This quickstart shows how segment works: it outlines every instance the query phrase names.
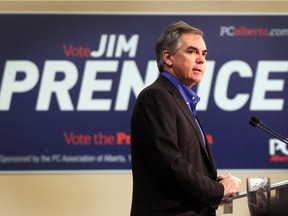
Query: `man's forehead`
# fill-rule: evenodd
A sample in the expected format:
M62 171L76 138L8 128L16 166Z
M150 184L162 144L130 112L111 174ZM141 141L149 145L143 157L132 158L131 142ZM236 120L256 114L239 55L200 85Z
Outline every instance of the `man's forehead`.
M181 36L181 38L183 45L188 46L192 46L198 49L202 49L206 50L206 45L204 40L202 36L198 34L188 33L182 33Z

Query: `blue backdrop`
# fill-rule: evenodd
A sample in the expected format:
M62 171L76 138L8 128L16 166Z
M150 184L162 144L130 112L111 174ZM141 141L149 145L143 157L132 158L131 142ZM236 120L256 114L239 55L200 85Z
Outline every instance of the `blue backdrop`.
M158 75L154 53L156 40L167 24L182 20L204 31L206 43L209 51L205 78L195 89L201 98L198 108L198 115L206 131L219 169L288 169L288 149L285 144L256 128L252 128L248 123L251 116L256 115L266 124L285 136L288 132L287 92L288 72L288 16L280 15L181 15L84 14L1 14L0 19L1 32L0 40L0 171L100 170L130 170L130 117L136 97L143 88L155 80Z

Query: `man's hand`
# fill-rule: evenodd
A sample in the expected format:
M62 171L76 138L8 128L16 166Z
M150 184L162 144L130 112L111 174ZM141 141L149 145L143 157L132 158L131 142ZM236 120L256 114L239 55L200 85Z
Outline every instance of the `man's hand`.
M224 200L234 195L235 194L240 192L240 188L241 180L238 178L234 176L232 176L229 172L228 175L221 175L218 177L218 181L223 184L224 188L224 193L223 200Z

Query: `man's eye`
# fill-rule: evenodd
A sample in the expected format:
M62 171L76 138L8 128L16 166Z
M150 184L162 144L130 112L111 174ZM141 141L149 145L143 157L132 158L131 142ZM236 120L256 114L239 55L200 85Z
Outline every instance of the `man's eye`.
M197 52L194 50L188 50L187 53L191 54L195 54Z

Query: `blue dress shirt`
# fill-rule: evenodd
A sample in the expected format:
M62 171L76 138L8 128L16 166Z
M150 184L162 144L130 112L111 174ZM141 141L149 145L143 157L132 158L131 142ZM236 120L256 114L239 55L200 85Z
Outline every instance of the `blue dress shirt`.
M169 73L165 71L164 70L161 74L171 81L176 87L184 99L185 101L192 113L198 126L201 133L204 144L206 145L204 134L200 126L196 117L196 106L199 101L200 101L200 97L191 89L190 89L184 85L184 84Z

